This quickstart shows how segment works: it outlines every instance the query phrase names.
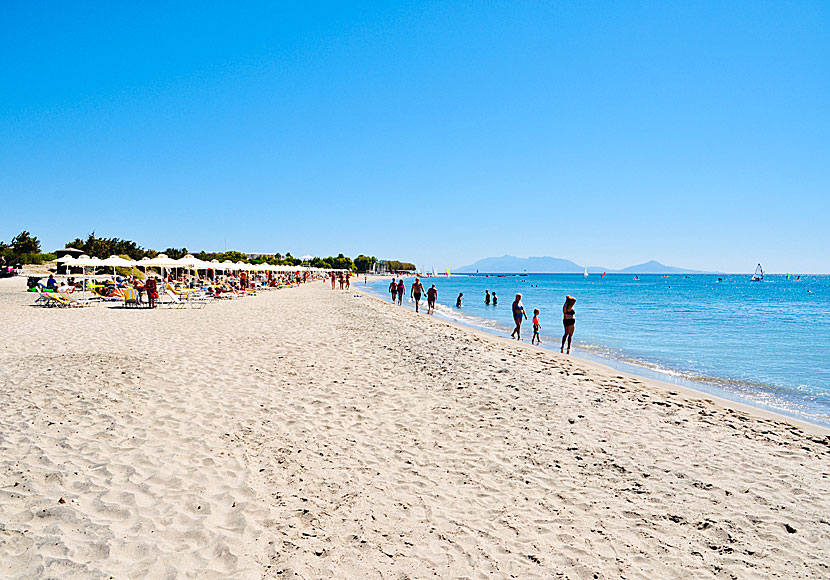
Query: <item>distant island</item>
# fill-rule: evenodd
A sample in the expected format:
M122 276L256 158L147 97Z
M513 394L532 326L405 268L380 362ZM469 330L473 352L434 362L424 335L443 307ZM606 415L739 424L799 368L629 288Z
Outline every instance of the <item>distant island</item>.
M702 271L665 265L654 260L617 270L598 266L581 266L570 260L546 256L538 257L519 258L514 256L504 255L505 256L484 258L472 264L454 269L459 273L525 273L583 273L587 267L588 273L600 273L604 272L613 273L649 274L693 274L712 273Z

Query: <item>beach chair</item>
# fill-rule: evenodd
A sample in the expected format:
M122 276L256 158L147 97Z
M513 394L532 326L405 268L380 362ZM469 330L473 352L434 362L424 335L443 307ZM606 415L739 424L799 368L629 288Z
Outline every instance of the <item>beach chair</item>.
M195 292L187 293L187 303L193 308L203 308L206 304L212 300L212 297L205 294Z
M71 302L66 298L56 293L51 293L43 292L39 290L40 295L44 298L43 306L48 307L61 307L63 308L72 306Z
M119 302L123 300L123 289L117 288L114 289L112 294L108 296L101 293L98 288L90 288L93 295L99 300L111 302Z
M127 288L122 289L122 292L124 301L124 305L126 308L133 307L139 307L141 304L140 299L140 295L139 291L134 288L127 287Z
M70 294L62 293L56 294L68 302L70 306L75 307L85 307L94 306L100 303L100 300L96 297L84 298L86 297L76 297Z
M174 292L169 288L165 288L163 295L161 295L158 304L161 306L166 305L172 307L179 308L183 308L187 306L187 302L183 300ZM168 301L166 302L162 302L161 299L163 297L167 297Z
M48 306L48 299L46 295L39 287L35 286L35 289L39 297L35 300L34 305L43 306Z

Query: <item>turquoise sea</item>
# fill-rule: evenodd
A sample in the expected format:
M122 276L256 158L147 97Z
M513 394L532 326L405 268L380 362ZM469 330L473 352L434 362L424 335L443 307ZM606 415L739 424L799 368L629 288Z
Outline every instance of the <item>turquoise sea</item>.
M562 304L567 293L577 297L573 355L596 359L628 372L688 386L719 396L793 416L817 424L830 426L830 276L797 276L772 275L759 282L750 282L750 275L653 275L609 274L605 276L573 274L477 275L424 278L426 288L434 283L438 291L438 315L508 337L513 327L511 305L516 293L521 293L528 316L539 307L543 347L559 349L562 333ZM372 293L390 299L386 291L390 278L369 284ZM496 292L499 299L497 307L484 304L485 289ZM533 332L528 320L523 326L523 338L529 342ZM454 307L459 291L464 293L463 308ZM407 299L413 278L405 278Z

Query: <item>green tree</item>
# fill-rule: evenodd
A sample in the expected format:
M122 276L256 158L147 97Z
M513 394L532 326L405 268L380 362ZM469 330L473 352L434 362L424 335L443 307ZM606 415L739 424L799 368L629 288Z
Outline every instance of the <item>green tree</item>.
M341 252L337 257L328 259L332 262L332 267L336 269L341 269L354 270L355 268L351 258L345 256Z
M189 253L186 247L180 249L174 248L167 248L164 252L169 258L178 260L182 258Z
M40 243L37 237L32 236L28 231L23 231L11 240L11 247L15 254L19 255L26 254L36 254L40 253Z
M386 260L385 264L389 270L394 271L412 271L416 270L416 266L411 263L394 260Z
M78 238L67 243L66 246L76 248L81 250L86 254L95 257L106 258L112 255L125 255L134 260L139 260L144 257L154 257L157 253L151 250L146 250L137 245L135 242L118 238L97 238L93 232L88 235L86 241Z
M373 257L366 256L361 254L361 255L354 259L354 265L358 272L366 272L372 269L373 266L377 263L377 259Z

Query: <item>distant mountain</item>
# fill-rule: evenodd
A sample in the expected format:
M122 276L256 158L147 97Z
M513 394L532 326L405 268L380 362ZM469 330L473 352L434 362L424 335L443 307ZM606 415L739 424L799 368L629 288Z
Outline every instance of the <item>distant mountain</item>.
M701 273L706 273L702 271L688 269L665 265L656 261L652 260L647 262L615 271L621 273L652 274L661 274L680 273L684 274Z
M470 265L458 268L454 271L461 273L524 273L582 273L585 268L570 260L546 256L540 257L519 258L514 256L507 255L500 257L484 258ZM705 272L665 265L653 260L648 262L632 266L619 270L610 269L599 266L588 266L588 272L593 273L610 272L608 273L659 274L680 273L687 274Z
M522 258L506 255L501 257L484 258L470 265L458 268L454 271L461 273L473 273L477 271L491 273L520 273L524 272L537 273L582 273L584 268L569 260L550 257L536 257Z

